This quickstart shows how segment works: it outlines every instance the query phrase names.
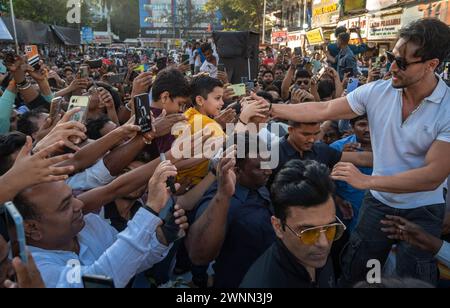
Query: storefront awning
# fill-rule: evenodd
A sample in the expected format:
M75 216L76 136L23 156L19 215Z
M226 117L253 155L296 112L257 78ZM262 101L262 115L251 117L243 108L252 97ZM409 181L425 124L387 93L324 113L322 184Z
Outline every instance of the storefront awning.
M3 20L0 19L0 40L3 41L10 41L14 39L8 30L8 29L3 21Z
M16 19L17 39L20 44L35 45L44 45L49 43L51 32L48 25L29 21L21 20ZM13 29L12 20L10 17L3 17L2 20L5 24L9 32L10 33L14 33Z
M52 25L51 28L59 40L61 40L64 45L71 46L77 46L81 45L81 37L80 32L78 29L65 27L57 26Z

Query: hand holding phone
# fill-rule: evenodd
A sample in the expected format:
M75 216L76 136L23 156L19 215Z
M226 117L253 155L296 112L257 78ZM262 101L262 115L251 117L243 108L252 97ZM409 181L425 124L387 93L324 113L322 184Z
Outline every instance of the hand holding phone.
M76 108L80 108L81 110L72 116L71 121L75 121L84 124L86 123L87 116L90 99L88 96L72 96L70 101L69 104L68 111Z
M4 205L4 209L6 213L6 225L11 244L11 249L13 258L20 257L21 261L25 264L27 264L28 260L26 249L26 240L24 228L24 224L22 216L12 202L9 202Z
M135 116L136 120L135 124L141 127L141 132L144 134L153 131L152 124L151 111L149 93L145 93L134 97L134 104Z

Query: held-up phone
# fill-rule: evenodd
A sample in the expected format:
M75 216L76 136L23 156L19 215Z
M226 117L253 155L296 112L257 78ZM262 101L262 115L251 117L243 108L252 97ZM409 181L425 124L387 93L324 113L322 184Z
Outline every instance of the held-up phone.
M111 278L103 276L82 276L82 280L83 282L84 288L89 289L114 289L115 287L114 282Z
M347 91L348 94L352 93L354 91L358 88L359 84L359 79L357 78L350 78L348 82Z
M74 121L79 122L85 124L87 116L90 99L88 96L72 96L69 103L68 111L73 109L76 108L81 108L81 110L77 113L72 116L71 121Z
M91 60L84 62L92 69L98 69L102 67L103 66L103 62L102 59L97 59L95 60Z
M349 74L349 77L353 77L354 75L354 73L353 68L344 68L343 72L345 73L343 74Z
M294 52L295 56L301 57L302 55L302 51L300 47L296 47L295 49L294 47Z
M231 85L230 88L232 88L234 92L236 97L245 96L246 94L246 84L244 83L240 83L242 84Z
M107 81L111 84L123 83L121 82L123 82L125 78L125 74L115 74L117 75L112 75L107 77Z
M167 57L162 57L164 58L160 58L156 60L156 64L158 69L158 71L164 70L167 66Z
M85 65L84 65L80 67L80 78L83 79L88 79L90 74L90 71L89 66Z
M224 64L223 63L219 63L217 67L219 72L225 72L226 70L226 68Z
M64 100L62 97L57 97L53 99L51 103L49 116L51 119L55 119L60 113L62 109L62 104Z
M181 58L182 64L187 64L188 61L189 63L190 57L189 55L182 55L182 60Z
M185 231L179 228L179 226L175 222L176 219L174 215L175 210L174 208L176 203L172 195L166 207L162 210L160 214L160 218L165 222L161 227L163 233L165 238L169 242L167 243L172 243L185 237L186 235Z
M381 67L381 62L380 57L373 57L371 60L372 64L372 68L376 69L380 69Z
M28 61L29 65L31 65L35 70L39 70L40 68L40 63L39 65L40 59L38 49L39 48L35 45L28 45L26 46L25 47L25 51Z
M6 214L6 225L11 245L11 249L13 258L20 257L21 261L26 264L28 260L26 250L26 241L24 229L23 219L21 215L15 206L12 202L7 202L4 206L4 210Z
M152 123L150 103L149 93L145 93L134 97L134 104L136 116L135 123L137 125L141 128L141 132L145 134L152 131Z

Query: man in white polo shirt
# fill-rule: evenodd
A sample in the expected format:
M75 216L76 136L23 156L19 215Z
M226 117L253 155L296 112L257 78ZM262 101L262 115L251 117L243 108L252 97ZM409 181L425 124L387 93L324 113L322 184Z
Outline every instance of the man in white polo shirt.
M369 270L367 261L375 259L384 264L393 244L398 243L386 237L381 230L382 226L380 222L387 215L399 216L408 219L421 227L433 236L440 237L445 210L443 191L444 183L450 173L450 88L436 74L436 70L448 55L450 50L450 27L435 19L420 19L402 29L399 34L400 38L393 51L387 55L392 64L391 70L393 77L389 82L381 80L361 87L346 97L329 102L294 105L277 105L272 107L272 116L276 118L301 122L315 122L329 120L351 119L366 113L369 119L374 157L374 176L363 175L353 164L339 163L334 169L332 175L333 179L347 182L357 189L370 190L364 201L357 228L344 252L342 263L343 276L342 282L345 287L365 279ZM432 254L400 242L398 246L397 274L401 277L413 277L436 284L438 275L436 263Z

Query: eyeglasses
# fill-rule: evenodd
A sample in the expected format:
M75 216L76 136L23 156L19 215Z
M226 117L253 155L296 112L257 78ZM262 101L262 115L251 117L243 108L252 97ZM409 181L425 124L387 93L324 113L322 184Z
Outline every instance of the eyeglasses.
M311 228L306 229L298 233L295 231L287 224L286 225L291 232L296 235L303 244L308 246L316 244L320 237L323 232L329 242L334 242L340 239L343 235L346 230L346 227L340 219L337 216L336 218L338 222L328 225Z
M401 70L406 71L408 67L409 66L415 64L424 63L428 60L424 60L413 62L408 63L406 59L401 57L396 57L392 52L386 51L386 54L388 62L392 64L394 62L396 62L397 65Z

